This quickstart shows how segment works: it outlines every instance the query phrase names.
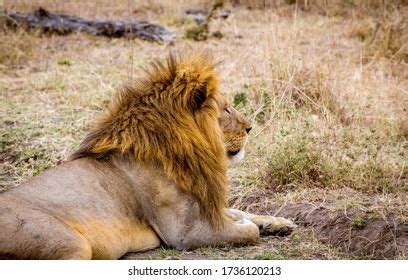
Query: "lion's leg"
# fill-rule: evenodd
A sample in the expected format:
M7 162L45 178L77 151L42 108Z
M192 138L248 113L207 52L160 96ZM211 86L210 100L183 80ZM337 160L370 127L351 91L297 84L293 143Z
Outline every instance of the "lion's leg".
M255 244L259 237L259 230L255 224L245 219L234 221L230 220L222 230L216 230L205 221L197 222L190 231L181 236L182 238L177 240L171 245L179 249L195 248L196 247L213 245L214 246L226 245L231 244L240 245Z
M58 253L56 255L57 259L72 260L88 260L92 259L92 249L91 245L88 240L81 236L77 233L72 232L72 237L71 235L72 240L64 240L70 242L66 246L62 246L58 249ZM56 257L47 257L47 259L52 259Z
M54 234L60 234L60 237L49 236L45 238L46 234L44 231L44 235L38 235L42 232L32 234L30 233L23 235L18 234L13 236L13 240L0 240L0 259L45 259L49 260L62 259L66 260L73 259L77 260L82 259L92 259L92 249L90 243L82 237L78 236L74 231L71 232L67 231L63 232L55 231ZM9 241L9 244L4 244Z
M247 219L256 224L260 230L260 234L269 235L275 234L284 235L289 234L293 229L297 227L293 222L287 219L281 217L277 217L262 215L256 215L235 209L230 208L229 213L236 219Z
M215 246L219 245L236 244L253 244L259 239L259 229L254 223L246 219L234 220L232 217L226 216L225 226L221 229L216 229L201 215L198 205L187 208L177 206L174 213L168 208L157 216L163 216L163 219L158 219L151 223L154 230L160 237L163 242L168 245L180 249L185 249L211 245Z
M40 210L27 208L16 203L13 207L0 207L0 224L2 225L0 237L0 259L4 258L11 259L92 259L92 249L90 243L82 235L71 228L62 221Z
M161 242L159 238L152 228L149 226L142 224L141 224L131 231L133 236L131 237L133 246L127 251L129 252L142 252L154 249L160 246Z

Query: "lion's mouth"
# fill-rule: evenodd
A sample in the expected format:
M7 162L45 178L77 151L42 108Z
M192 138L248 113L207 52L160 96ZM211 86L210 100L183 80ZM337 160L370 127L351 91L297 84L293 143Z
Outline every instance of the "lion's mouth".
M229 151L227 152L228 156L232 157L238 154L241 150L237 150L235 151Z

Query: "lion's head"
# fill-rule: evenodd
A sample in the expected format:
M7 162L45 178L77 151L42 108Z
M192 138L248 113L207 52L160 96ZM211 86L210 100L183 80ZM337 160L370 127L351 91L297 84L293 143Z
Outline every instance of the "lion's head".
M200 202L207 218L215 226L222 226L225 219L223 210L227 205L227 159L239 153L245 144L246 135L250 128L250 123L231 107L218 88L219 82L210 55L201 54L179 59L174 55L170 55L166 62L154 61L147 73L146 77L133 83L122 91L108 109L106 115L96 123L77 151L72 155L71 159L84 157L103 158L114 152L134 155L137 160L143 163L162 166L166 175L182 189L195 195Z
M247 141L248 134L252 128L251 123L248 119L241 114L235 109L227 104L225 108L222 110L218 119L220 127L223 132L227 156L231 163L239 162L245 156L244 147Z

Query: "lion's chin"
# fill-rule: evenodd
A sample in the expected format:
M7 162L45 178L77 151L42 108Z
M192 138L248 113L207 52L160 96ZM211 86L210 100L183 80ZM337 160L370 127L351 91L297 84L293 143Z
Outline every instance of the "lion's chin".
M229 164L234 164L240 162L243 158L244 160L245 155L245 151L246 150L242 149L237 153L231 157L229 157Z

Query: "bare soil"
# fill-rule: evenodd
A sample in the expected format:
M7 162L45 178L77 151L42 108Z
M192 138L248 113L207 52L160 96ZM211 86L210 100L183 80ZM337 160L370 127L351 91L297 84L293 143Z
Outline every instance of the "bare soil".
M362 218L365 214L362 210L354 209L343 211L338 210L334 212L322 206L318 206L310 204L296 204L294 205L286 205L278 211L279 215L291 218L301 226L306 227L311 227L319 241L338 247L347 252L351 252L357 256L369 256L380 259L392 259L402 254L408 255L408 224L402 223L391 214L382 218L370 218L366 219ZM271 213L279 209L278 204L267 211Z
M353 255L357 258L384 259L394 259L402 255L408 255L408 224L400 222L397 218L391 215L381 218L372 218L366 219L362 218L365 213L356 209L342 211L338 210L334 212L323 206L318 206L311 204L303 203L305 204L284 205L286 206L274 205L270 206L266 209L262 209L265 214L271 214L278 213L275 215L291 218L302 228L301 231L309 230L312 235L316 237L318 241ZM179 254L173 255L167 255L162 252L166 250L164 248L141 253L132 253L125 256L124 259L155 259L159 258L174 259L209 259L215 257L202 252L207 252L202 250L184 251ZM268 248L271 244L279 242L288 242L289 237L272 237L261 236L259 242L254 248ZM232 253L225 256L215 254L217 258L238 258L240 257ZM240 251L249 251L253 250L254 246L240 247ZM224 248L224 250L230 251L232 248ZM218 248L218 250L223 250L223 248Z

